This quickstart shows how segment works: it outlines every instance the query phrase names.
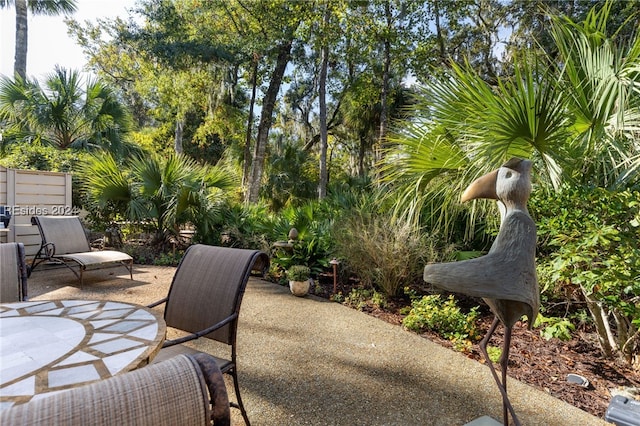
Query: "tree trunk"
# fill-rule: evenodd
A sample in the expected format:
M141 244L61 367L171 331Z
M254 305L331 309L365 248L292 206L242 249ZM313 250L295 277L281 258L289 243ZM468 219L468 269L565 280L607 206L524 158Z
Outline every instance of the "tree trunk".
M360 141L358 153L358 173L359 177L364 178L366 174L365 167L366 142L364 137L360 137Z
M387 131L387 104L389 85L389 74L391 59L391 52L390 34L392 23L392 19L390 1L385 1L385 11L387 23L387 34L385 35L384 46L384 58L382 82L380 122L378 146L376 160L379 161L382 159L382 153Z
M445 47L444 38L440 22L440 14L439 1L437 0L433 3L434 10L434 14L436 30L436 36L437 40L442 64L445 64L447 56Z
M326 85L329 50L326 41L322 49L322 58L319 81L319 111L321 147L319 165L319 175L318 196L320 201L326 197L328 181L327 158L328 139L327 122L326 89ZM326 29L329 19L330 14L328 6L325 12L324 23Z
M251 99L250 101L246 137L244 151L244 158L242 182L242 188L244 189L248 185L251 168L251 151L252 129L254 114L254 107L256 98L257 86L258 59L258 55L254 54L253 62L251 83L252 89Z
M587 306L595 325L602 353L605 358L612 359L616 348L616 344L608 324L608 319L606 313L600 303L590 297L584 288L581 287L582 292L586 302Z
M27 0L15 0L16 20L15 48L14 65L14 74L24 79L26 78L26 64L27 58L28 36L27 7Z
M184 120L180 118L176 118L175 134L174 143L174 148L175 152L180 154L183 153L183 132Z
M279 51L276 63L269 86L264 99L263 104L254 153L252 161L250 179L246 201L254 203L258 201L264 164L266 148L268 141L269 132L273 119L273 112L278 92L280 88L285 70L289 60L292 47L292 40L285 42L279 46Z

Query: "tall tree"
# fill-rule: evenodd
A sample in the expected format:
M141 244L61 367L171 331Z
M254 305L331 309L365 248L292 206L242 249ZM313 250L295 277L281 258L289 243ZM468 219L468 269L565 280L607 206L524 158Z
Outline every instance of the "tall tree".
M269 133L273 120L273 113L275 106L277 94L280 88L286 67L289 61L293 40L285 40L278 48L278 55L276 63L272 73L270 83L264 98L263 104L254 153L252 159L251 170L246 201L254 203L258 201L261 184Z
M257 20L261 22L259 26L268 39L272 40L276 46L274 50L267 53L266 57L276 54L275 62L269 78L269 84L263 99L261 113L248 182L245 195L245 202L255 202L259 201L259 196L264 168L266 150L269 138L269 134L273 121L273 116L277 98L287 66L290 60L293 46L297 39L296 33L300 25L306 17L311 5L304 2L290 2L279 0L277 1L263 1L249 4L245 6L248 13L253 21ZM268 23L270 27L264 26Z
M28 42L28 22L27 17L29 12L35 15L45 15L54 16L62 14L67 15L74 13L77 9L77 0L50 0L46 1L38 0L0 0L0 8L7 8L14 4L16 15L15 59L14 64L14 75L20 76L22 79L26 79L26 73Z

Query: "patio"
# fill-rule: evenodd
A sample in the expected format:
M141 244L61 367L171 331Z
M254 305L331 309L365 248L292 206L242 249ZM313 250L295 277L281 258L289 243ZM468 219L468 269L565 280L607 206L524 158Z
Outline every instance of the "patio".
M287 288L251 277L242 306L238 336L240 386L249 417L255 425L462 425L486 414L499 420L502 415L502 401L487 367L402 329L352 309L311 296L300 298L292 296ZM166 296L175 268L134 265L133 281L119 270L102 270L87 272L83 289L67 269L36 269L29 280L29 298L39 300L60 298L107 299L147 304ZM514 380L509 380L510 398L523 425L601 425L605 422L555 398ZM242 419L237 410L232 410L233 424L242 425ZM201 350L215 350L208 341L195 346ZM234 386L227 384L230 393Z

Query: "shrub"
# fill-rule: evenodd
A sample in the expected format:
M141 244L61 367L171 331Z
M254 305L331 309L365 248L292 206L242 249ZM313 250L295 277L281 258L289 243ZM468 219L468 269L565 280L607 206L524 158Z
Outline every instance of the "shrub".
M85 152L70 150L60 150L51 146L45 146L38 144L24 143L11 146L9 154L2 159L2 164L6 167L20 169L49 171L60 172L70 172L75 171L75 167L81 159L87 156Z
M269 236L272 242L288 240L289 231L294 227L298 232L298 237L292 242L292 246L288 248L278 248L273 252L272 263L284 271L294 264L303 264L309 266L312 276L316 276L329 266L330 250L332 242L330 232L331 214L326 207L326 203L309 202L301 206L286 208L274 216L271 225L271 232Z
M434 246L435 239L419 232L410 224L396 221L388 214L371 215L355 210L342 220L336 222L332 233L336 254L343 259L347 268L357 275L365 286L378 289L388 297L396 296L404 286L421 280L424 266L428 261L433 261L436 256Z
M291 281L305 281L310 278L310 268L304 265L292 265L286 272L287 278Z
M565 341L571 340L571 332L575 330L575 327L568 318L546 317L539 313L533 327L539 327L543 325L545 326L540 332L541 336L547 340L555 338Z
M477 340L479 336L479 331L476 325L476 321L479 316L478 307L473 307L468 314L463 313L458 306L453 296L449 296L446 300L442 300L441 295L429 295L412 301L412 308L408 315L403 319L403 326L410 330L417 332L423 332L427 330L433 331L446 338L455 342L469 340Z
M344 303L345 305L362 311L369 307L380 308L384 308L386 305L386 300L385 296L374 290L361 288L353 288L350 292L344 299ZM339 301L339 297L338 299L335 301Z
M541 242L539 268L543 291L559 294L579 293L588 308L595 325L603 355L609 358L620 356L628 363L640 365L640 263L640 191L611 191L601 188L565 188L562 192L535 199L532 210L538 224L538 234Z

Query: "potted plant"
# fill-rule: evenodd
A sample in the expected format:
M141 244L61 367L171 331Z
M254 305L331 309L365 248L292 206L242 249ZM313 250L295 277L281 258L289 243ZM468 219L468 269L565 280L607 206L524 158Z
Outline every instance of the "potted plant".
M310 286L310 268L304 265L293 265L286 271L286 275L289 281L289 285L291 293L296 296L304 296L308 293Z

